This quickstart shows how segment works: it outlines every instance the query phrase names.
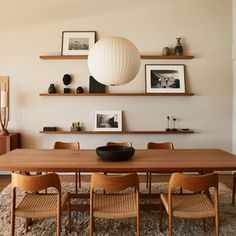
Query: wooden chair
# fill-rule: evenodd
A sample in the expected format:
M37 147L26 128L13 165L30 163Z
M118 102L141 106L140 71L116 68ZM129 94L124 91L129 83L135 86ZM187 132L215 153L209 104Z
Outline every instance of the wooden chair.
M94 218L118 219L125 218L136 218L137 234L139 236L140 234L140 220L139 197L139 184L138 175L135 173L125 175L117 176L108 176L94 173L91 178L90 187L90 236L92 236L94 231ZM134 188L134 191L130 191L129 193L118 193L116 192L124 190L128 188ZM99 189L106 189L106 194L96 192Z
M235 202L235 196L236 182L236 172L234 172L233 175L233 184L232 197L232 204L236 203Z
M57 236L59 236L61 232L61 212L68 206L69 222L69 230L71 230L71 213L68 193L61 194L61 187L60 180L57 174L53 173L48 174L44 175L33 176L29 176L13 173L11 178L12 190L11 218L11 235L14 236L15 232L15 216L22 217L27 219L34 218L38 218L57 217ZM16 187L26 191L22 199L16 205ZM39 191L49 188L50 187L54 188L57 192L55 194L51 194L39 193ZM26 233L28 230L28 224L26 224Z
M70 149L79 150L80 148L80 146L79 142L66 143L64 142L56 142L54 145L54 149ZM75 192L78 193L78 181L79 183L79 188L81 188L81 176L80 172L75 172Z
M107 142L107 146L119 146L132 147L132 143L130 142Z
M168 194L161 193L160 198L160 231L162 231L162 203L168 214L169 228L169 236L173 235L172 234L172 218L175 217L187 218L191 219L196 218L204 218L203 224L205 227L205 219L211 217L215 217L215 235L219 235L219 227L218 204L218 176L216 173L212 173L204 175L196 176L187 175L180 173L173 173L170 179L168 190ZM183 194L174 194L173 191L176 188L182 188L191 191L195 193ZM212 201L207 193L211 187L214 187L214 201Z
M168 142L160 143L149 142L147 145L147 149L166 149L173 150L174 148L174 146L172 142ZM152 177L152 172L147 172L146 175L146 187L149 188L149 193L151 193L151 189Z

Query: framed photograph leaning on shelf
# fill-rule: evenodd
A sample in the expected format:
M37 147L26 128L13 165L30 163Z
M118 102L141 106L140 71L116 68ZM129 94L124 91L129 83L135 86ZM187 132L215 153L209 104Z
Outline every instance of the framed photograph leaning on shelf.
M114 131L121 132L122 130L122 111L95 111L95 131Z
M146 88L146 93L185 93L185 70L184 65L179 65L173 64L169 65L161 64L147 64L145 66Z
M61 54L62 56L69 55L88 55L89 51L89 50L95 43L95 31L63 31L62 34L62 47Z

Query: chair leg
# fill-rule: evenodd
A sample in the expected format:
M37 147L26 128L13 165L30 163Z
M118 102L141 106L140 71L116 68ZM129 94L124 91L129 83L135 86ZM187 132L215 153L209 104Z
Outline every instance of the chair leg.
M78 191L78 175L76 171L75 173L75 192L77 195Z
M233 184L232 197L232 204L236 203L235 202L235 196L236 182L236 174L234 174L233 177Z
M136 221L136 235L139 236L140 236L140 213L138 213Z
M215 220L215 235L218 236L219 236L219 219L217 214L216 213Z
M205 217L204 219L203 217L203 231L206 232L207 232L206 221Z
M69 227L69 231L71 234L71 211L70 198L68 200L68 215Z
M93 236L94 228L94 218L91 214L90 216L90 236Z
M151 194L152 180L152 174L153 173L149 172L149 194Z
M15 234L15 214L12 210L11 215L11 236L14 236Z
M79 178L79 182L78 180L79 184L79 188L81 188L81 173L79 172L78 174Z
M171 236L172 236L172 219L173 221L172 216L169 212L168 215L168 235Z
M161 233L163 231L162 224L162 212L163 214L162 209L162 201L160 197L160 203L159 204L160 210L159 223L159 227Z
M57 236L60 236L61 234L61 214L58 214L57 217Z
M146 172L146 187L148 190L149 184L149 172Z

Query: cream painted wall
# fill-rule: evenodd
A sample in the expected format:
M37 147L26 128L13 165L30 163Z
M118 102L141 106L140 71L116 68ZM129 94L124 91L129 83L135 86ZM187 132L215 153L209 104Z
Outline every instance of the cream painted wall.
M112 6L112 1L108 0L94 1L94 7L97 11L91 11L91 0L88 9L85 4L82 17L55 20L47 23L43 21L33 26L2 32L0 39L0 75L10 75L11 99L11 119L8 129L21 132L23 140L23 148L51 148L56 140L69 141L79 141L82 148L94 148L109 141L131 141L136 148L145 148L148 141L173 141L177 148L220 148L231 151L232 147L232 65L231 56L232 34L232 0L180 0L176 1L172 0L120 0L115 3L115 22L113 21ZM136 79L127 85L117 88L112 88L111 91L143 92L145 83L145 64L186 64L187 89L196 96L187 97L40 97L39 93L46 92L50 83L54 83L63 88L62 78L65 73L73 75L73 82L71 87L75 88L80 85L88 89L88 72L86 61L44 61L39 59L39 55L59 54L61 46L61 32L65 30L73 30L78 31L93 30L97 32L98 39L106 36L115 35L126 37L135 43L141 53L160 53L164 46L174 47L177 37L182 36L185 54L195 55L195 59L182 61L148 60L142 61L141 67ZM190 135L44 135L39 133L43 126L57 126L68 130L72 122L80 121L85 129L93 130L93 113L97 110L122 110L124 114L124 129L137 130L162 130L166 128L166 115L178 117L178 127L186 127L194 129L197 133Z

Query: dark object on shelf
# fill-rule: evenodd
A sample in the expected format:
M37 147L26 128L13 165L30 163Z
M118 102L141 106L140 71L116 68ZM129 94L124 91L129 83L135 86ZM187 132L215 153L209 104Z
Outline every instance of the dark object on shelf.
M106 161L122 161L130 159L134 154L135 153L135 149L133 147L117 146L103 146L96 148L96 150L97 155L103 160Z
M106 87L105 85L100 83L96 80L95 80L93 76L89 76L89 93L105 93L106 91Z
M173 129L172 127L171 131L177 131L176 124L176 120L178 119L174 118L173 119Z
M83 88L79 86L78 88L77 86L76 93L84 93L84 89Z
M176 38L177 40L177 41L174 52L176 56L182 56L183 52L183 48L180 41L181 40L181 36L180 38Z
M69 88L64 88L64 93L70 93L71 91L71 89Z
M171 131L171 129L169 123L170 119L170 116L167 116L167 126L166 130L167 132Z
M65 74L63 77L63 84L65 85L69 85L70 84L72 79L70 75L69 74Z
M168 47L164 47L162 51L162 55L165 56L169 56L170 54L170 49Z
M182 131L189 131L189 128L182 128Z
M54 84L50 84L49 88L48 89L48 93L56 93L56 89Z
M43 127L43 131L57 131L57 127Z

